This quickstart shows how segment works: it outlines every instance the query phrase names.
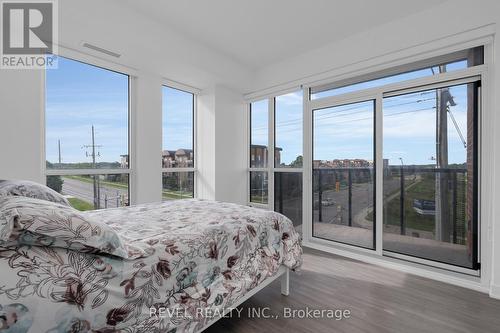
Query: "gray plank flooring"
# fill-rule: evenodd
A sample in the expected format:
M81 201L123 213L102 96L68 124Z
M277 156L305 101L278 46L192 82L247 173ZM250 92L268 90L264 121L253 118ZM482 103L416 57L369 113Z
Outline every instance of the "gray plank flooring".
M247 333L260 332L315 332L371 332L444 332L500 332L500 300L493 299L485 294L420 277L312 250L305 250L303 270L299 274L291 273L291 284L290 297L281 296L279 280L274 282L242 305L243 309L240 317L233 311L233 318L223 318L204 332L210 333L221 332ZM351 313L350 318L339 320L329 318L317 319L302 319L284 318L284 307L296 309L348 309ZM277 318L253 318L247 314L252 307L270 310L263 310L267 314L277 315Z

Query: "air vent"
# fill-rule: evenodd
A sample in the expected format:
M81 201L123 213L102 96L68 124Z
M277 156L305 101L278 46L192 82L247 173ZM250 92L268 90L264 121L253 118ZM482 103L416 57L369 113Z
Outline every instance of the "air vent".
M108 55L113 57L118 58L122 55L121 54L113 52L97 46L91 44L83 41L82 46L98 52Z

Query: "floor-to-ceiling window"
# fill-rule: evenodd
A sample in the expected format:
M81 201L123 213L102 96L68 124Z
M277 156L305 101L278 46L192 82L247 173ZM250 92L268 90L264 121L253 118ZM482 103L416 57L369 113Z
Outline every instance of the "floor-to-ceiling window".
M368 248L374 248L374 209L375 205L374 190L374 127L375 105L373 100L340 105L313 110L313 198L313 236Z
M193 198L195 189L194 180L196 171L195 166L195 94L167 86L162 86L162 131L163 135L162 144L162 200L169 200L189 198Z
M121 73L66 58L59 57L57 69L46 69L45 120L45 139L46 181L48 186L66 196L73 207L82 210L88 210L129 205L129 76Z
M302 188L303 148L302 138L303 134L303 101L302 92L300 90L271 98L259 100L249 104L249 122L250 126L249 149L249 204L269 208L281 213L290 218L298 231L302 229L303 210L302 199L303 193Z
M469 83L453 85L407 93L384 98L383 102L384 146L384 250L397 254L403 254L452 264L473 269L475 260L474 239L476 232L474 206L477 168L476 163L477 150L475 140L477 121L477 98L479 81Z
M268 163L269 153L268 149L269 135L269 119L268 100L264 99L250 104L250 136L249 159L249 165L250 169L249 176L249 201L252 203L268 205L268 180L269 176Z
M307 150L311 157L311 187L310 195L311 227L311 239L327 240L337 244L367 248L378 254L464 272L470 272L479 270L479 255L478 180L480 96L482 73L478 66L483 64L483 47L476 47L378 73L334 83L311 87L306 111L311 117L311 144Z
M298 231L302 231L302 218L303 210L302 199L303 193L302 189L303 145L302 137L303 135L303 95L302 91L298 91L274 97L274 148L275 152L274 157L274 210L281 213L290 218Z

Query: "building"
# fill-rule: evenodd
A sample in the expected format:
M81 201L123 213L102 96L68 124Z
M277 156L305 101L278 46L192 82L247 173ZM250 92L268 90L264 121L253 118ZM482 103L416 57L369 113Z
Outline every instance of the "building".
M263 145L251 145L250 150L250 154L251 166L259 168L260 167L268 167L268 150L267 146ZM275 164L280 166L281 162L281 154L282 148L276 146L275 151Z
M163 150L162 155L162 168L183 167L193 167L194 163L194 155L192 149L179 149L175 151L173 150Z

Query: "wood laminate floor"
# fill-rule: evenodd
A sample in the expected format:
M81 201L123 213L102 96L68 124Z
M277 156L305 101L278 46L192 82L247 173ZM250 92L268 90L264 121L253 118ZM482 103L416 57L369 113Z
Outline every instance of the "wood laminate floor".
M273 283L243 304L240 317L234 310L232 318L221 319L204 332L210 333L221 332L247 333L260 332L292 333L297 332L371 332L431 332L435 333L458 332L500 332L500 300L493 299L485 294L393 270L307 249L304 254L304 266L299 274L291 273L290 297L281 296L279 280ZM285 307L296 309L348 309L351 313L350 319L301 319L283 318ZM247 312L253 307L259 309L267 315L278 315L277 319L251 318Z

